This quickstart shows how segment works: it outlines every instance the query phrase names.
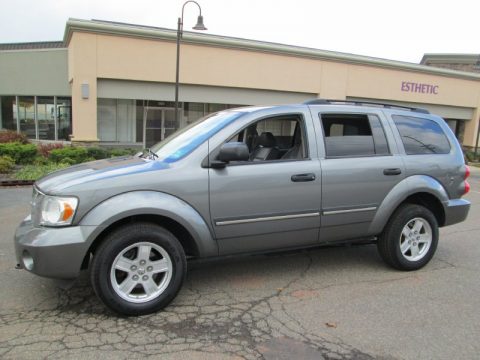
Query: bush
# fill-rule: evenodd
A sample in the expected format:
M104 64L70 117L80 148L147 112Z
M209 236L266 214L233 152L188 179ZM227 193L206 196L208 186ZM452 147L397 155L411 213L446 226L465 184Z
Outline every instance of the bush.
M75 160L72 159L68 157L64 157L66 158L63 158L62 163L66 164L70 165L68 166L74 165L76 164Z
M63 148L63 144L59 143L41 143L37 145L38 151L39 154L46 158L48 158L51 151L55 149L61 149Z
M123 148L125 149L119 148L115 148L110 150L110 157L123 156L129 155L133 155L137 153L139 151L134 149L128 148Z
M67 162L67 160L69 164L78 164L89 160L90 157L86 149L82 147L65 147L61 149L55 149L50 151L49 159L54 162L58 163Z
M39 165L27 165L13 175L18 180L37 180L51 172L59 170L67 167L70 165L63 163L56 164L54 163L48 163L50 164L43 165L37 166Z
M29 142L28 138L24 134L9 130L1 130L0 133L0 143L6 143L17 142L23 144L28 144Z
M0 156L0 173L5 173L3 174L9 173L13 170L15 163L13 159L9 156Z
M470 162L479 161L480 159L480 151L476 156L474 151L466 151L465 154L466 159Z
M33 163L37 155L37 147L32 144L23 144L16 142L11 143L0 143L0 157L5 155L9 156L14 160L16 164L29 164Z
M87 150L88 156L92 158L97 160L102 159L109 157L109 154L107 150L99 147L88 147Z

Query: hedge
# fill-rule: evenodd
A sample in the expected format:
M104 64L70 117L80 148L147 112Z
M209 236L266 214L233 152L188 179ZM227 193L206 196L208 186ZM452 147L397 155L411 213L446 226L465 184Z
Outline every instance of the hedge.
M87 161L90 159L88 152L85 148L81 147L63 147L65 148L51 150L49 154L49 159L54 162L58 163L62 163L77 164Z
M0 156L5 156L5 155L10 157L14 160L16 164L29 164L33 163L37 155L37 147L32 144L23 144L16 142L10 143L0 143Z
M9 156L5 156L0 156L0 173L6 174L4 173L9 173L13 170L15 163L13 159Z

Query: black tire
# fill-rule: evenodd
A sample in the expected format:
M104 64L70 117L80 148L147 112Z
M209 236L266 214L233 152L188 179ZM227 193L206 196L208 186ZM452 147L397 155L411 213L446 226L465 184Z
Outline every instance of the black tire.
M396 269L408 271L420 269L430 261L436 251L439 236L437 220L431 211L423 206L412 204L403 204L393 214L389 220L383 232L379 237L377 245L380 255L386 263ZM415 234L410 227L415 225L417 222L424 225L419 232L424 231L424 233ZM417 240L421 235L428 239L428 230L431 234L431 241L428 245ZM414 251L410 248L406 252L402 253L409 244L415 245L417 250ZM405 230L406 233L411 233L407 236L401 232Z
M123 226L109 233L94 254L91 269L91 284L96 294L105 305L117 313L125 315L143 315L155 312L165 307L174 299L181 287L186 275L187 265L184 251L180 243L174 235L160 226L150 223L136 223ZM136 270L128 272L120 270L112 270L113 263L119 264L123 259L136 266ZM140 284L145 277L152 281L159 282L157 290L162 292L148 295L146 285ZM122 292L121 287L124 281L129 280L133 283L135 276L138 284L130 291ZM162 260L168 270L155 273L154 266L148 266L150 273L147 272L147 265L159 264ZM148 249L149 243L151 246L147 256L141 255L141 248ZM140 257L148 259L146 265L140 265ZM122 282L118 283L118 279L124 278Z

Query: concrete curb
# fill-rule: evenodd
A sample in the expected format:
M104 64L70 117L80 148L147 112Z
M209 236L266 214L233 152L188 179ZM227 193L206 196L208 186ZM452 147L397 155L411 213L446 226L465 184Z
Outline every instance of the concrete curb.
M35 181L36 180L3 180L1 181L0 182L0 186L20 186L33 185Z

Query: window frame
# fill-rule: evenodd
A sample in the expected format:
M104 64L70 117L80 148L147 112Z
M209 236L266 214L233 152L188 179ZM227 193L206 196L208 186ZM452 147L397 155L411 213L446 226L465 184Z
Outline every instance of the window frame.
M257 161L244 161L230 162L225 164L226 167L231 166L260 165L258 164L273 164L289 162L307 161L311 160L308 136L304 114L300 112L293 113L282 113L271 115L267 115L254 119L242 127L223 141L213 150L209 154L202 163L202 167L211 167L210 164L212 161L216 161L220 148L232 138L239 135L243 131L245 130L253 124L272 118L296 118L296 120L300 125L300 130L302 134L302 140L304 140L304 145L305 157L301 159L281 159Z
M318 112L318 118L322 132L323 145L325 153L325 159L338 159L361 158L381 157L386 156L393 156L392 147L388 139L387 134L385 130L385 125L381 115L377 113L365 112L355 112L333 111L326 112ZM366 116L370 129L375 151L375 135L371 125L371 117L375 117L378 119L382 133L384 137L387 147L388 153L382 154L373 153L375 154L354 155L349 155L329 156L327 149L326 138L327 138L323 123L322 115L349 115Z

